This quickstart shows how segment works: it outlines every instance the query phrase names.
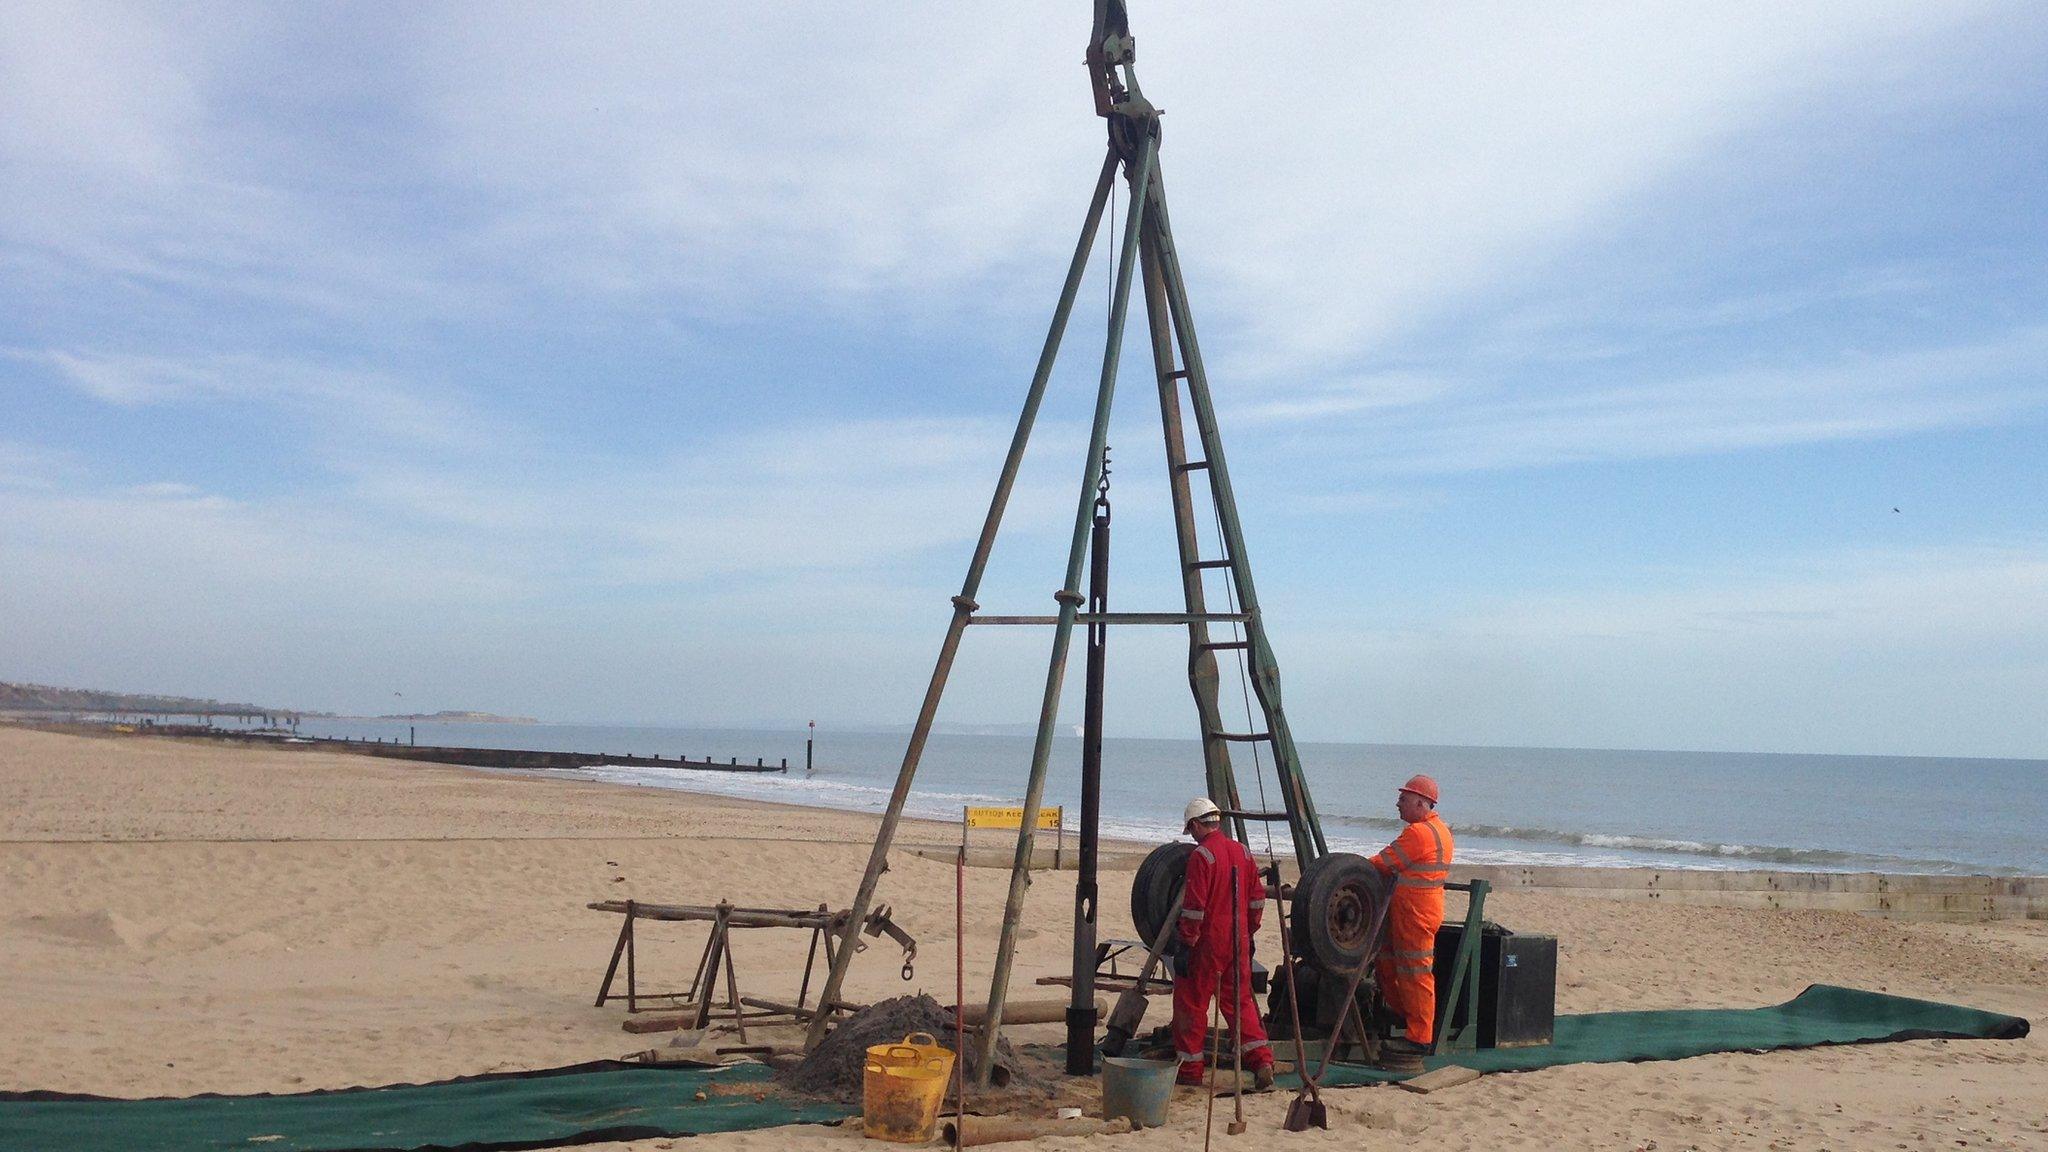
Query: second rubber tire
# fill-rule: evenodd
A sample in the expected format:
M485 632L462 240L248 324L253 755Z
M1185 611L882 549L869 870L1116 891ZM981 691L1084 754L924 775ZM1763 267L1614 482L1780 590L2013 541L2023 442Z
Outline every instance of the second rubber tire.
M1382 918L1381 909L1389 894L1386 880L1365 857L1349 853L1331 853L1315 859L1305 868L1295 888L1290 917L1295 955L1320 967L1325 973L1347 972L1371 958L1372 930Z
M1157 936L1185 884L1187 861L1197 845L1189 841L1175 841L1160 846L1152 851L1141 864L1134 878L1131 895L1132 920L1140 941L1149 946Z

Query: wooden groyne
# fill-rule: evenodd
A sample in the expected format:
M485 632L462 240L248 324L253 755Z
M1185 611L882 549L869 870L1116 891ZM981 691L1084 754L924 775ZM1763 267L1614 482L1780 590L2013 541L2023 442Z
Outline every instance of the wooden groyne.
M1486 878L1497 890L1548 889L1612 898L1645 900L1665 903L1777 909L1822 909L1854 912L1900 920L1975 921L2002 919L2048 920L2048 877L1917 874L1498 865L1453 867L1453 879Z
M329 737L298 736L282 732L242 732L196 726L158 725L115 730L128 734L195 738L289 749L340 751L395 759L473 767L537 770L553 770L607 766L647 767L680 770L749 773L787 773L787 758L773 765L758 757L751 765L732 758L725 762L661 756L419 745L402 742ZM92 726L90 730L104 732L107 726Z
M413 745L354 740L318 740L314 744L388 758L476 767L528 769L561 769L606 766L650 767L681 770L756 773L787 772L787 760L772 765L759 758L754 764L742 764L735 757L726 762L652 756Z

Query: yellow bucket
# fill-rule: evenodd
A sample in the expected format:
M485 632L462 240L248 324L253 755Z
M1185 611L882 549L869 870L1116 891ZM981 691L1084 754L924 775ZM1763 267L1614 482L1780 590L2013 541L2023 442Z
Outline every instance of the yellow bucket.
M929 1033L912 1033L902 1043L871 1046L867 1049L863 1089L863 1132L869 1138L908 1143L921 1143L932 1140L953 1068L954 1054L936 1042Z

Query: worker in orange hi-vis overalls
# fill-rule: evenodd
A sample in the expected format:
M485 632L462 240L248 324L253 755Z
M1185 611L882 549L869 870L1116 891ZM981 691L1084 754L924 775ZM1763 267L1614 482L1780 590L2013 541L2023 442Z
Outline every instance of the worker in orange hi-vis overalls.
M1451 830L1435 810L1440 795L1436 781L1425 775L1415 775L1398 791L1397 812L1406 825L1393 842L1370 861L1376 869L1394 880L1388 913L1389 939L1378 955L1376 970L1383 1000L1403 1019L1403 1034L1410 1050L1425 1049L1433 1042L1436 999L1433 969L1436 934L1444 919L1444 887L1455 848Z

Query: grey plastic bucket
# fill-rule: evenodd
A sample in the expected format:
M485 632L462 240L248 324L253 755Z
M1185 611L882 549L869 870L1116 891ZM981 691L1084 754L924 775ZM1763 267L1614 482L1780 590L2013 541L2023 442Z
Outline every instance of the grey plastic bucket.
M1103 1117L1106 1121L1121 1116L1130 1118L1134 1127L1158 1127L1164 1125L1178 1067L1178 1061L1104 1056L1102 1073Z

